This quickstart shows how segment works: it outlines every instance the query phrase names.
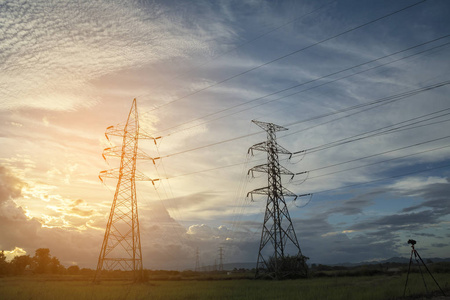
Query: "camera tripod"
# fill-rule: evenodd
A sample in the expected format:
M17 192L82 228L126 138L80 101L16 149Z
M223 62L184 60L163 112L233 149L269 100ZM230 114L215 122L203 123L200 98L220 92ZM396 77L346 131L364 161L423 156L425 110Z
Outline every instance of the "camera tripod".
M409 264L408 271L406 279L404 291L404 295L403 296L405 297L407 285L411 267L413 257L413 253L416 261L426 290L426 291L428 295L428 290L424 277L420 264L420 263L421 262L438 287L444 296L446 296L444 292L441 288L436 280L426 265L423 261L418 252L415 248L414 246L416 242L417 241L409 239L411 240L408 240L408 244L411 244L411 249L412 247L411 254Z

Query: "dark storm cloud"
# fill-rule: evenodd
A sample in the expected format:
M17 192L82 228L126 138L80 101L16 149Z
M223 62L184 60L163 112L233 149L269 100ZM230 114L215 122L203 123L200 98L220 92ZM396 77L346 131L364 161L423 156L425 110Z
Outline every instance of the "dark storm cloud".
M414 230L420 228L425 224L435 224L439 222L436 218L436 214L432 210L421 211L421 212L405 214L394 214L377 218L371 220L356 224L350 227L350 229L355 230L377 230L384 227L387 227L391 230L396 230L405 229Z
M397 255L396 246L391 242L396 236L390 232L374 234L366 234L360 233L351 237L345 233L345 230L339 230L328 221L328 216L332 214L331 212L317 215L311 218L293 220L296 232L303 254L309 257L311 263L325 263L330 264L348 262L357 262L379 258L388 258ZM351 199L347 203L366 205L371 201L358 201Z
M416 233L415 235L419 236L428 237L438 237L434 234L430 233Z
M378 191L374 191L360 195L358 195L350 199L343 201L339 203L338 207L330 209L324 212L325 215L335 214L350 215L354 215L362 213L364 208L371 205L373 202L373 198L382 193Z
M439 183L431 184L417 191L412 191L413 193L418 194L426 200L417 205L406 208L402 211L407 212L425 208L432 208L434 213L436 217L441 217L450 214L450 207L449 202L450 196L450 183L448 177L446 183Z
M449 246L448 242L447 244L443 243L433 243L430 245L437 248L441 248Z

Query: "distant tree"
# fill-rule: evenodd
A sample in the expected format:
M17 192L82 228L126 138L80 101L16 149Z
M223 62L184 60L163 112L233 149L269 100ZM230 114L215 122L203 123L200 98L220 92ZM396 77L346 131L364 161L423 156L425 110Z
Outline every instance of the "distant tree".
M307 277L308 268L306 262L309 258L305 256L292 256L288 255L281 258L276 259L273 256L269 257L268 264L268 272L273 272L277 273L277 276L282 276L279 278L292 278Z
M49 271L49 265L51 261L50 250L47 248L40 248L35 251L35 255L33 258L33 260L36 265L35 272L39 274L45 273Z
M75 265L68 267L67 270L70 275L77 275L80 271L80 270L79 266Z
M19 275L23 274L27 266L30 266L32 263L32 258L28 255L23 255L19 256L15 256L13 259L10 264L11 264L12 271L14 275Z
M94 270L87 268L82 268L80 271L80 275L84 276L85 277L94 276L95 272Z
M64 272L65 268L61 265L59 260L55 257L51 257L50 262L48 266L49 271L54 274L60 273Z
M9 265L7 261L6 262L6 257L3 250L2 250L0 254L0 275L7 275L9 271Z

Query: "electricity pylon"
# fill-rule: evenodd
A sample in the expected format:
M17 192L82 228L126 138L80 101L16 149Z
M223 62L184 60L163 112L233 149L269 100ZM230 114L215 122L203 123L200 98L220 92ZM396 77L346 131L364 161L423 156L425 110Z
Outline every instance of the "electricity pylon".
M218 271L222 271L224 270L223 261L223 247L219 247L219 262Z
M143 267L137 202L136 193L136 180L145 180L154 182L159 179L151 179L136 170L136 159L149 159L154 162L157 158L152 158L138 149L138 139L153 139L156 144L156 139L145 134L139 133L139 125L136 99L134 99L125 125L110 126L106 129L105 136L109 141L109 136L115 136L122 137L122 143L121 147L112 147L104 149L103 156L106 160L106 156L115 156L120 157L120 167L117 169L108 170L100 172L99 178L103 183L103 177L108 177L118 179L117 184L103 240L94 281L99 281L102 275L102 271L121 270L131 272L133 281L141 281L143 278Z
M199 253L199 249L197 246L196 251L196 258L195 267L194 271L197 272L201 271L200 270L200 266Z
M285 196L298 198L296 195L282 186L281 175L289 175L293 177L296 175L279 164L278 154L282 154L291 156L293 154L277 144L276 137L276 132L288 129L272 123L267 123L254 120L252 122L259 126L267 132L267 141L256 144L249 148L249 152L253 153L254 150L267 152L267 164L258 165L250 169L247 173L260 172L268 173L268 186L251 191L247 195L247 197L250 193L253 201L253 194L267 195L266 207L257 261L256 272L256 277L269 277L275 279L281 279L289 277L307 277L307 270L306 259L302 254L288 210L285 200Z

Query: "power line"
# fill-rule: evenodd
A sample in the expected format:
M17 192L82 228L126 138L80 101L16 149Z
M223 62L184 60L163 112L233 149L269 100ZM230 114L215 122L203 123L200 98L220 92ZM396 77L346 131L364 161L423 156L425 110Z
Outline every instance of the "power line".
M407 127L409 126L430 120L442 117L450 114L448 113L442 115L431 117L427 119L418 121L408 124L402 125L398 127L393 127L395 126L416 120L442 112L450 110L450 108L445 109L413 118L397 123L383 127L366 132L350 137L342 139L332 142L328 143L318 146L295 152L293 152L293 155L303 153L303 152L312 153L328 149L334 147L360 140L380 135L392 133L396 132L399 129L405 128L406 129L413 129ZM381 130L385 131L377 132ZM370 135L366 134L373 133Z
M329 113L297 122L290 123L290 125L298 124L330 116L336 114L349 111L360 108L372 105L376 105L335 119L334 119L318 124L305 128L291 132L280 137L281 138L288 136L320 126L350 117L351 116L388 104L407 98L420 93L426 91L444 86L450 84L450 81L445 81L440 83L435 84L425 87L417 89L394 95L375 100L368 103L363 104L359 104L351 107L342 109L335 112Z
M208 114L174 126L158 131L161 132L180 127L187 124L222 113L244 105L264 99L268 97L300 87L350 70L387 58L437 41L449 37L450 35L446 35L393 53L352 66L317 78L279 90L251 100ZM261 106L293 96L298 94L304 92L344 79L358 75L387 65L425 53L450 44L448 41L447 43L436 46L429 49L426 49L416 53L391 61L363 70L339 78L299 91L259 104L212 119L201 122L186 128L182 128L178 130L170 132L166 137L178 132L188 130L202 125L211 122ZM297 123L287 124L292 125Z
M423 169L410 172L402 174L391 176L364 182L347 185L335 188L319 191L308 194L306 195L311 195L310 199L308 200L306 204L301 206L302 207L303 207L310 203L312 196L313 195L325 193L342 189L345 189L357 186L359 186L380 182L391 179L399 178L411 175L423 173L439 169L447 168L450 167L450 163L446 165L436 167Z
M174 77L173 79L175 79L190 73L197 68L204 66L208 64L213 60L217 59L241 48L257 40L290 24L294 23L299 20L322 9L323 8L337 1L335 0L327 3L307 13L293 19L287 22L273 28L257 36L238 45L213 57L208 61L195 67L195 66L189 70L179 75ZM165 105L160 106L161 107Z
M189 149L173 153L162 157L162 158L166 158L185 153L194 151L221 144L233 141L244 138L263 133L265 131L257 131L259 132L252 133L221 141ZM450 83L450 81L446 81L440 83L425 87L404 93L398 95L390 96L388 97L408 97L412 95L420 92L427 91L446 85ZM295 132L281 136L280 138L299 132L300 131L295 131ZM304 150L300 151L294 152L294 154L303 152ZM379 99L375 101L380 101L383 99ZM304 120L298 122L305 122ZM325 123L332 122L329 121Z
M260 131L258 132L249 134L233 138L221 141L214 143L209 144L193 148L187 150L181 151L164 156L161 158L166 158L181 154L209 147L233 141L247 137L262 133L264 131Z
M447 136L422 142L411 145L406 146L390 150L375 154L370 155L363 157L350 160L322 167L317 168L310 171L316 171L328 168L334 167L345 164L361 160L378 156L391 153L394 152L407 149L409 148L418 146L433 142L434 142L450 138L450 135ZM435 149L439 149L441 148L437 148Z
M168 105L189 97L199 93L213 87L221 84L248 73L270 64L281 60L321 44L366 26L384 19L408 9L420 4L427 0L423 0L395 11L362 24L351 28L332 36L319 41L312 44L289 53L281 56L277 58L244 71L205 87L194 91L183 96L165 103L146 112L150 112L156 110Z
M357 158L350 160L329 165L322 167L316 168L307 172L312 172L345 164L361 160L378 156L414 147L434 142L450 138L450 135L422 142L421 142L406 146L386 151L374 154L369 155L364 157ZM187 173L164 178L166 179L170 179L187 176L222 169L242 165L248 164L248 159L244 162L243 162L222 166L206 169ZM262 159L254 160L254 162L259 161L264 161L266 158ZM441 149L441 148L436 148L430 151ZM448 147L446 146L442 148ZM420 153L422 152L418 152L418 154Z
M450 147L450 145L440 147L431 149L429 149L418 152L406 155L385 160L359 166L349 168L332 172L324 174L316 175L317 176L308 177L308 180L310 180L335 174L348 171L366 167L383 163L387 162L401 159L417 155L426 153L443 149L448 148ZM312 170L308 172L313 172L319 170L317 169L322 169L331 167L332 166L327 166L325 167L320 168Z
M324 193L341 189L363 185L379 182L384 181L389 179L393 179L402 177L410 175L422 173L438 169L446 168L450 167L450 164L440 166L431 168L422 169L402 174L386 177L370 181L359 183L344 186L336 188L314 192L312 193L315 194Z

